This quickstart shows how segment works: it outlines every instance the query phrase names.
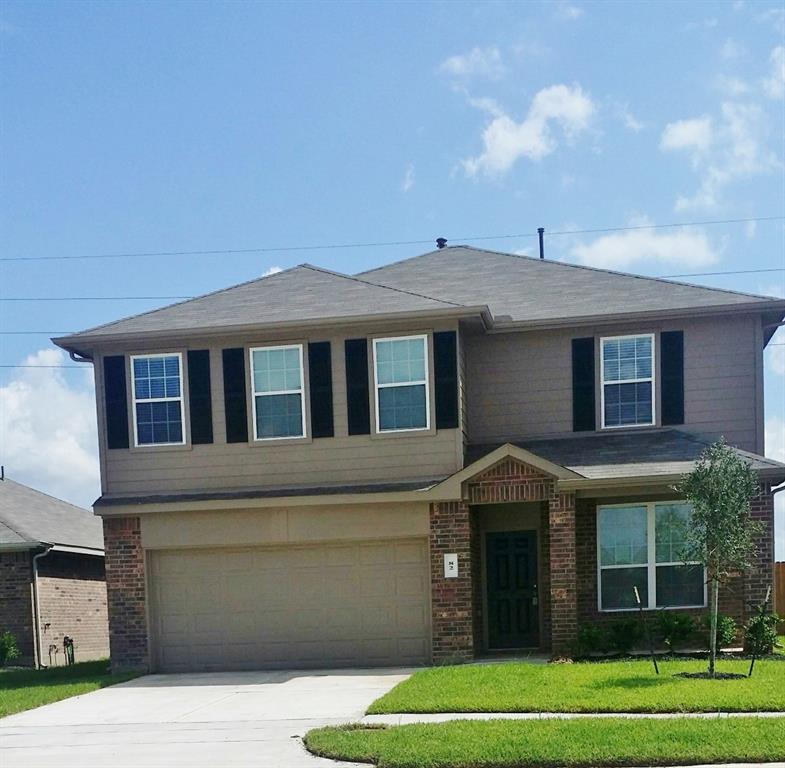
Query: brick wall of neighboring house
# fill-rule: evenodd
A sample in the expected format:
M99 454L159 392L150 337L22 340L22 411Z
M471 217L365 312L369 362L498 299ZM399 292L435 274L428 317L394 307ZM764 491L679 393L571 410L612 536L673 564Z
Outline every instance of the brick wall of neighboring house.
M148 634L147 629L144 554L141 543L141 528L139 517L104 518L104 538L111 660L113 671L127 670L144 671L149 670Z
M474 657L476 645L475 640L475 603L476 587L473 577L477 559L476 545L472 545L472 526L470 506L462 502L432 503L430 510L430 543L432 614L432 661L436 664L466 661ZM458 577L444 578L444 554L458 554Z
M70 636L74 641L74 655L77 662L109 657L109 649L106 588L103 557L61 552L52 552L39 560L38 573L42 658L44 664L64 665L63 636Z
M28 550L0 553L0 632L9 631L15 636L22 656L12 663L21 665L31 665L34 660L34 641L31 584L32 580L32 553Z
M719 609L722 614L730 616L741 626L749 616L747 601L759 601L764 598L767 587L772 583L774 548L773 529L774 523L773 498L766 487L764 494L752 503L752 516L765 524L766 528L758 543L759 554L755 566L746 574L732 579L721 587ZM578 602L578 619L579 625L613 621L638 615L634 612L599 612L598 600L596 501L583 499L578 501L576 518L577 524ZM673 609L679 613L688 614L701 623L708 613L707 609Z

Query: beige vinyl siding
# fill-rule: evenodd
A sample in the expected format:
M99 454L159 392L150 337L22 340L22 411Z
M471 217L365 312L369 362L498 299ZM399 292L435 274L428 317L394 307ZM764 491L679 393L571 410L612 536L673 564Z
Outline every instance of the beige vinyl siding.
M464 334L467 363L469 439L472 443L493 442L526 437L572 434L571 339L594 335L598 344L601 336L683 330L685 349L685 424L679 428L712 437L723 435L732 443L746 450L762 451L762 427L758 400L761 356L757 317L742 316L724 318L712 317L630 325L593 327L488 335ZM597 352L597 404L600 400L599 356ZM659 385L657 381L656 410L658 422L660 418Z
M462 456L461 429L387 435L348 435L344 347L345 338L371 337L380 332L379 328L343 330L326 333L312 332L308 338L276 335L189 342L187 349L210 349L214 444L192 446L188 445L174 448L144 447L107 451L105 445L103 412L100 416L104 492L126 494L250 488L276 486L362 483L440 478L460 469ZM253 402L249 392L249 443L226 444L222 364L222 349L294 340L307 345L308 341L331 341L335 438L253 442L251 412ZM457 324L443 324L427 327L389 326L383 330L400 335L455 329ZM188 350L176 344L156 342L154 350ZM136 354L138 349L113 350L104 354ZM99 411L103 411L102 382L98 381ZM95 370L100 381L100 359ZM369 368L374 364L369 347ZM129 420L133 417L129 395ZM431 408L433 413L433 389L431 385ZM246 379L249 365L246 353ZM309 393L306 385L306 411ZM371 397L374 397L371 372Z

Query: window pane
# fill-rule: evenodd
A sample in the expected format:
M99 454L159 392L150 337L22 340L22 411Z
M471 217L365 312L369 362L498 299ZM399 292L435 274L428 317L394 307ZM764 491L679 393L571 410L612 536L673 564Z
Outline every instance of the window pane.
M619 426L645 424L652 424L652 382L641 382L639 383L615 384L606 384L604 390L605 398L604 426Z
M294 437L303 437L302 412L302 398L300 394L286 394L284 395L269 395L259 396L255 398L257 438Z
M300 390L302 386L302 377L299 348L282 348L278 349L268 349L254 350L252 355L254 393L277 392L292 390Z
M136 403L137 436L138 444L143 445L177 443L183 442L183 435L179 401Z
M691 515L691 508L689 504L681 503L665 503L656 505L655 520L656 561L660 563L675 562L683 562L682 554L685 540L686 525Z
M688 565L678 566L656 566L657 607L687 606L702 606L704 602L704 574L702 566Z
M400 386L383 388L378 390L379 424L380 430L415 429L426 427L426 408L425 385L415 385L411 386Z
M181 393L180 382L180 360L177 356L159 357L152 356L144 358L135 358L133 366L135 395L137 400L141 400L172 397L180 397Z
M603 340L603 377L605 383L628 380L651 378L652 374L652 339L648 336L642 336L619 339L611 339Z
M648 548L647 510L645 506L631 506L627 507L607 507L599 509L600 521L599 529L600 543L600 564L604 566L611 565L646 564L648 560Z
M421 338L389 341L385 340L376 342L375 348L377 381L379 385L424 381L426 376L425 357L425 340Z
M633 587L637 587L644 607L648 607L648 568L638 568L601 569L601 606L603 610L611 609L632 608L637 608Z

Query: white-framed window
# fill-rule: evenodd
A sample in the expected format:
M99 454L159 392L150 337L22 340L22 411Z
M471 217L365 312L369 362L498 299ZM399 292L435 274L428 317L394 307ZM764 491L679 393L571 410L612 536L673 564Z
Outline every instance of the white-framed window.
M303 345L291 345L251 348L249 352L253 399L253 416L254 438L258 441L306 437L306 427L304 402Z
M706 578L704 568L698 563L685 563L681 558L684 526L691 514L691 505L680 501L665 501L597 506L597 524L598 604L601 611L637 609L633 587L637 587L644 609L687 607L704 607L706 603Z
M376 425L377 432L390 432L424 430L430 429L430 413L428 371L428 339L425 335L373 339Z
M613 428L655 424L655 334L636 335L601 338L601 404L603 428Z
M135 446L180 445L185 444L182 356L179 352L160 354L131 356L134 436Z

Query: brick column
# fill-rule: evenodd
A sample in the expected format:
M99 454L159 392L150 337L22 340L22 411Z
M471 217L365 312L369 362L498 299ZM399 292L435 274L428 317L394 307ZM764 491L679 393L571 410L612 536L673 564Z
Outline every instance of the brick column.
M745 620L753 614L749 604L760 604L765 597L768 587L772 585L772 592L770 608L774 609L774 593L773 589L774 575L773 571L774 557L774 497L770 492L771 485L763 483L760 489L760 495L751 502L751 518L763 524L765 530L756 540L756 554L753 560L753 564L744 575L744 614Z
M104 518L104 538L111 663L112 671L149 671L148 634L147 629L144 554L141 543L140 519L136 517Z
M32 557L35 551L23 550L24 551L0 553L0 631L10 631L16 639L22 657L11 663L31 666L34 662L34 634L32 588Z
M430 552L432 607L432 659L435 664L455 663L473 659L475 650L473 604L474 587L472 579L474 560L472 549L472 528L469 505L462 502L433 503L430 508ZM458 576L454 578L444 578L444 554L458 554Z
M553 493L549 501L550 595L551 599L552 650L553 656L569 656L572 643L577 635L576 523L575 504L575 496L571 493Z

